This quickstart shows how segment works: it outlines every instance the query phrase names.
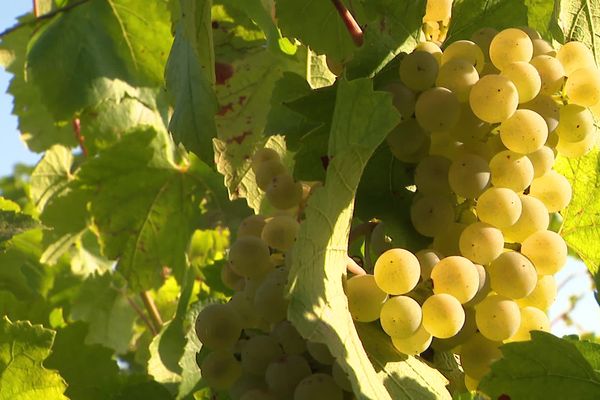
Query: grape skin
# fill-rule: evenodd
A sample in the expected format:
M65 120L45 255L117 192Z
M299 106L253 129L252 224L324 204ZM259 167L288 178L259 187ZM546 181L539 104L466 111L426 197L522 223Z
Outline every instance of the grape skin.
M408 250L398 248L394 248L383 253L376 261L374 269L374 280L379 288L384 292L393 295L399 295L404 294L412 290L418 282L420 275L420 266L417 258Z
M242 326L240 319L236 312L229 306L225 304L215 304L209 305L202 309L197 318L195 325L195 330L199 340L207 347L214 350L231 350L241 334Z
M423 352L428 348L432 341L432 335L421 325L416 333L406 338L396 338L392 337L392 343L396 349L402 353L409 355L417 355Z
M540 230L527 237L523 242L521 248L523 255L530 259L533 264L536 268L538 274L543 275L549 275L554 274L560 270L566 263L568 253L567 246L563 238L558 234L554 232L546 230Z
M469 96L469 103L475 115L480 119L489 123L499 123L509 118L515 111L519 103L518 91L513 82L505 76L495 74L491 74L482 77L471 89Z
M531 181L530 194L542 201L548 210L548 212L557 212L565 208L570 202L572 195L572 189L568 180L562 175L554 170L550 170L544 175Z
M286 355L279 359L272 362L267 368L265 375L265 380L270 390L275 394L281 397L292 398L295 388L301 380L311 374L311 369L308 363L304 357L299 355Z
M550 322L547 315L541 310L534 307L525 307L521 309L521 323L515 334L509 338L506 342L523 341L531 340L531 331L535 330L549 332L550 330Z
M492 294L487 297L481 302L475 306L476 314L476 322L479 330L483 336L492 341L502 341L512 336L517 330L520 324L521 315L518 305L512 300L506 297L496 294Z
M541 85L540 93L547 95L552 95L559 91L561 88L565 79L565 71L562 65L556 58L546 55L535 56L531 61L530 64L534 66L540 75Z
M510 150L523 154L528 154L539 150L546 142L548 135L548 129L545 120L538 114L531 110L523 109L519 109L509 118L500 124L500 136L504 145Z
M475 379L482 379L490 370L490 365L495 361L501 358L502 354L498 347L501 343L489 340L480 333L475 333L468 341L461 346L460 358L461 364L466 374L467 374Z
M432 132L442 130L451 130L457 123L460 116L460 104L455 94L451 91L442 87L436 87L427 90L420 94L415 105L415 117L420 126L426 131Z
M476 83L479 78L479 75L471 63L463 59L454 59L443 64L439 71L436 81L436 86L446 88L453 92L461 103L468 101L469 93L472 85Z
M338 387L333 379L330 375L322 373L313 373L302 380L297 386L294 392L293 400L342 400L343 396L342 390Z
M414 51L403 58L400 64L400 78L403 84L412 90L417 92L425 90L433 86L438 73L439 68L438 63L433 55L422 51Z
M548 211L543 203L538 199L532 196L521 195L522 209L521 215L515 224L502 229L506 242L522 242L529 236L537 231L546 230L549 225L549 216Z
M502 253L504 245L504 239L501 231L491 225L484 222L477 222L468 226L461 234L459 241L459 246L462 255L475 263L484 264L488 264L498 257Z
M504 228L512 225L517 221L521 214L522 209L522 205L521 201L516 193L510 189L498 187L492 187L483 192L477 201L476 210L478 218L482 221L499 228Z
M451 165L449 171L448 175L450 186L455 193L462 197L474 199L478 197L485 189L489 185L490 179L490 169L487 162L481 157L470 154L466 154L456 158Z
M375 281L374 275L357 275L347 280L346 292L348 299L349 310L354 320L361 322L370 322L378 319L384 302L387 298L387 294L379 288Z
M460 59L467 61L476 69L477 73L481 73L484 66L484 54L477 44L468 40L459 40L450 44L444 51L442 55L442 65L443 65L453 60Z
M520 61L525 62L529 62L533 55L533 44L529 36L524 32L515 28L509 28L499 32L492 40L489 51L492 63L501 71L505 69L510 63Z
M380 322L383 329L389 336L399 338L405 338L414 334L422 323L422 314L420 305L416 301L409 297L405 296L397 296L391 298L386 301L382 308L380 318Z
M465 314L460 302L452 295L444 293L435 294L426 299L422 306L423 320L423 326L432 336L440 338L448 338L454 336L460 331L465 321Z
M517 89L519 98L519 103L523 103L531 101L537 96L541 89L541 78L539 73L535 67L527 62L518 61L520 62L514 62L509 64L503 69L501 74L509 78L515 85Z
M570 102L581 106L588 107L595 105L600 101L600 72L594 67L585 67L576 70L568 76L565 86L565 91Z
M532 163L525 155L508 150L497 153L490 161L489 166L491 173L491 182L496 187L503 187L508 188L518 193L523 191L532 183L534 172Z
M557 289L556 281L553 275L544 275L539 277L535 288L528 296L517 300L518 305L522 308L529 306L535 307L544 311L548 310L549 308L556 299Z
M216 389L226 389L232 385L237 380L241 374L241 368L239 363L229 351L213 351L206 356L200 365L202 379L205 380L208 385Z
M431 195L427 195L415 198L410 210L410 215L411 221L416 231L425 236L433 237L443 228L454 221L454 208L453 203L449 201L447 196Z
M565 43L557 52L556 58L564 68L566 75L569 76L576 70L580 68L591 67L595 67L595 62L594 57L590 49L583 43L575 41L570 41L572 42Z
M496 260L492 261L488 269L491 285L491 289L500 295L513 299L523 298L531 293L535 287L537 282L537 273L535 268L528 258L517 252L513 251L509 251L501 254Z
M452 256L441 259L434 267L431 273L431 277L434 286L433 291L437 294L450 294L461 303L465 303L472 299L476 294L479 287L479 275L477 270L471 261L464 257L460 256Z

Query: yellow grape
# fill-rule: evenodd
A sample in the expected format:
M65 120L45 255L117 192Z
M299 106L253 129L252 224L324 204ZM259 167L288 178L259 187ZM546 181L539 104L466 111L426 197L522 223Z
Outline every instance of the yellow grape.
M465 154L455 159L450 167L448 177L450 186L455 193L461 197L473 199L478 197L486 188L490 182L491 171L486 160L478 156L469 154Z
M401 114L402 121L409 119L414 113L416 98L414 92L400 82L395 82L388 85L384 89L389 92L393 95L392 103Z
M299 223L292 217L285 215L279 215L271 218L267 221L262 231L261 237L270 247L282 251L288 251L294 243L299 229Z
M430 276L433 281L433 291L437 294L450 294L461 303L465 303L472 299L477 293L479 286L479 274L473 263L465 257L459 256L452 256L441 259L433 268Z
M501 74L509 78L515 85L517 89L519 97L519 103L524 103L532 100L539 94L541 87L541 80L540 75L536 68L527 62L518 61L509 64L503 69Z
M392 337L392 343L395 348L400 352L409 355L417 355L423 352L428 348L431 343L432 339L432 335L421 325L416 332L412 335L406 338L396 338Z
M561 90L565 77L565 71L561 63L554 57L546 55L540 55L533 58L529 63L534 66L540 75L541 81L541 86L540 93L548 95L552 95Z
M510 117L501 123L500 128L500 136L503 143L508 149L520 154L529 154L541 148L546 142L548 135L548 129L545 120L538 114L532 110L524 109L519 109Z
M236 291L243 290L245 282L243 277L234 272L229 263L225 263L221 269L220 274L221 279L225 286L231 289Z
M266 197L271 205L275 208L282 210L290 209L298 205L302 199L303 191L302 183L295 181L291 175L285 173L276 176L272 179L266 190Z
M568 78L565 85L565 91L567 95L569 103L571 103L586 107L592 106L596 104L600 101L600 74L597 68L593 67L585 67L576 70L571 73Z
M541 39L541 37L540 33L533 28L526 26L522 26L524 25L516 27L520 30L526 33L532 41L536 39Z
M549 146L543 146L534 152L527 154L527 156L531 162L534 170L534 178L537 178L545 174L550 171L553 165L555 160L555 156L554 152Z
M415 47L415 51L419 51L426 52L432 55L436 60L439 66L441 64L442 52L442 51L439 46L435 43L430 41L424 41L426 42L421 42Z
M554 303L557 293L557 288L556 281L553 275L545 275L541 276L538 276L538 280L535 288L528 296L517 300L518 305L522 308L529 306L535 307L545 311Z
M442 55L442 66L452 60L459 59L467 61L475 68L478 73L482 71L484 64L484 54L477 44L468 40L459 40L450 44L444 51Z
M230 351L211 351L202 361L200 368L202 378L209 387L220 390L229 388L241 375L241 367L239 362Z
M380 322L383 329L389 336L397 338L405 338L413 335L421 325L422 319L422 313L420 305L416 301L409 297L405 296L396 296L388 299L382 307L380 317Z
M428 150L429 155L437 155L445 157L451 160L455 158L457 154L461 144L452 137L449 132L441 131L436 132L432 132L430 136L431 142L430 146Z
M387 136L386 141L393 155L398 159L405 162L416 162L426 155L429 148L430 138L413 117L397 125Z
M270 336L266 335L257 335L248 339L241 352L241 366L245 373L261 376L263 377L270 363L278 359L283 355L283 351L276 340Z
M253 169L255 173L255 177L257 185L260 189L266 191L269 185L274 178L279 175L288 173L286 169L279 159L270 159L256 165Z
M460 235L467 225L462 223L457 223L455 222L449 225L435 236L433 242L433 249L446 256L460 255L459 243L459 239Z
M475 333L468 341L461 346L460 355L460 361L465 373L474 378L475 379L482 379L490 370L490 365L503 356L499 348L501 342L489 340L480 333Z
M565 264L567 260L567 246L563 238L558 234L552 231L544 230L539 230L526 238L523 242L521 248L522 254L529 258L536 268L538 274L543 275L552 275L559 271Z
M229 257L230 265L234 272L244 277L253 278L265 275L272 267L270 256L270 252L267 244L260 239L254 236L245 236L237 239L231 247L229 251Z
M562 175L554 170L550 170L544 175L533 180L530 189L530 194L534 196L543 202L549 212L557 212L563 210L570 202L572 195L572 189L568 180Z
M415 253L420 265L421 269L421 276L424 281L431 278L431 272L436 264L440 261L440 258L442 258L441 254L432 249L422 249Z
M560 139L569 142L578 142L583 140L595 131L594 120L592 113L587 108L573 104L567 104L561 108L559 123L557 127L557 132Z
M449 294L442 293L435 294L426 299L422 306L423 320L423 326L432 336L440 338L448 338L457 334L462 327L465 321L465 312L460 302L453 296Z
M547 229L549 225L549 216L548 211L544 204L538 199L533 196L519 195L522 203L522 211L520 216L516 223L506 228L502 228L505 239L508 242L522 242L530 235L538 231Z
M490 292L491 291L491 287L489 275L486 269L482 265L478 264L474 264L474 265L478 272L479 276L479 285L478 290L475 296L468 302L463 305L470 307L475 305L479 303L484 299L485 299Z
M260 237L263 229L266 223L265 221L265 217L261 215L252 215L247 217L242 220L238 227L237 233L237 237L250 236Z
M595 67L595 62L594 57L590 49L585 44L576 41L572 41L565 44L558 50L556 58L561 64L563 66L567 76L570 76L571 73L578 69L586 67Z
M302 355L306 350L306 341L289 321L285 320L277 323L273 326L270 335L276 339L286 355Z
M509 28L503 30L496 35L490 44L490 58L493 64L501 71L505 69L510 63L519 61L528 62L531 60L533 53L533 43L527 34L519 29L513 28Z
M473 33L470 39L472 41L479 46L483 53L486 59L489 59L489 49L491 42L498 32L496 29L490 27L486 27L480 29Z
M346 293L348 300L348 305L350 313L355 321L364 322L371 322L378 319L384 303L387 298L387 294L380 289L376 283L373 275L358 275L348 279L346 286Z
M323 365L330 365L334 363L335 359L331 353L328 347L325 343L307 341L306 345L308 353L312 358L318 362Z
M436 87L427 90L420 94L415 105L415 117L420 126L426 131L430 132L442 130L449 130L458 122L460 115L460 104L455 94L446 88Z
M417 285L420 275L420 266L418 260L414 254L407 250L399 248L395 248L386 251L376 260L374 268L374 280L379 288L384 292L393 295L398 295L406 293L410 291Z
M526 156L509 150L498 152L490 161L489 166L491 173L491 181L494 186L508 188L516 192L522 192L532 183L534 171L532 163Z
M453 203L449 200L450 196L430 195L424 195L419 197L415 197L410 209L410 215L411 221L416 231L425 236L433 237L441 230L454 221L454 208Z
M439 69L438 63L433 55L427 52L419 51L414 51L403 58L400 64L400 78L403 84L409 88L418 92L426 90L434 85Z
M232 307L225 304L221 304L213 303L203 308L196 319L195 326L195 330L199 340L208 348L215 350L231 350L237 341L241 333L243 327L239 316Z
M502 253L504 246L504 239L501 231L491 225L484 222L476 222L466 227L461 234L459 241L459 246L462 255L475 263L482 264L487 264L493 261Z
M453 351L468 340L477 332L477 328L475 318L475 310L471 307L464 307L465 315L465 321L463 326L457 334L449 338L445 339L435 338L432 341L431 347L435 350L440 351Z
M489 123L498 123L503 121L510 117L516 110L519 102L519 98L517 89L513 82L505 76L495 74L491 74L482 77L472 86L469 96L469 103L475 115L480 119Z
M516 302L506 297L496 294L492 294L475 306L476 314L476 322L479 330L483 336L492 341L502 341L512 336L517 330L520 324L520 310Z
M551 97L548 95L540 94L531 101L521 105L521 109L528 109L534 111L544 118L548 128L548 132L554 132L557 126L558 126L561 106Z
M556 51L549 42L546 41L542 39L532 39L533 49L533 57L535 57L541 55L548 55L554 57L556 56Z
M580 157L587 154L597 145L598 139L598 135L597 130L594 129L594 132L586 136L586 138L581 141L575 142L569 142L559 138L556 148L559 154L571 158L575 158Z
M251 162L251 166L255 172L258 165L264 162L273 160L281 162L279 154L274 150L270 148L260 148L253 154Z
M471 63L463 59L456 58L447 62L441 66L436 82L436 86L447 88L453 92L461 103L468 101L469 93L472 86L480 78L475 68Z
M424 194L441 195L447 194L451 192L450 186L448 180L448 172L450 167L451 161L445 157L436 155L432 155L424 158L419 162L415 170L415 183L419 192Z
M450 135L455 139L465 144L480 143L484 142L488 133L491 129L489 124L482 121L474 115L468 103L465 104L461 104L461 110L460 117L456 125L450 131Z
M337 386L331 375L323 373L314 373L301 380L295 389L293 400L343 400L343 392L341 388Z
M550 322L545 312L534 307L526 307L521 310L521 322L519 327L515 334L509 338L506 342L523 341L531 340L531 330L550 332Z
M523 298L532 292L537 282L537 273L535 268L529 259L520 253L513 251L508 251L501 254L498 258L491 262L488 271L491 285L491 289L500 295L513 299Z
M281 358L273 361L267 368L265 375L265 380L269 388L270 392L282 398L291 398L298 383L304 378L311 374L311 368L305 357L298 355L286 355Z
M287 274L287 270L281 268L277 268L268 274L257 289L255 294L253 303L262 318L270 323L276 323L285 319L287 314L288 302L286 296Z
M483 192L477 201L476 210L478 218L482 221L499 228L504 228L514 224L521 215L522 206L521 201L516 193L510 189L498 187L492 187Z

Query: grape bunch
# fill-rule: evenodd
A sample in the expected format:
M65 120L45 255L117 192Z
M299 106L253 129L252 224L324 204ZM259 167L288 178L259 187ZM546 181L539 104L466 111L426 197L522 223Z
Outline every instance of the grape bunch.
M569 204L573 192L568 180L553 168L556 156L577 157L587 154L598 142L593 118L600 116L600 75L590 50L580 42L568 42L557 51L530 28L497 30L486 28L475 33L471 39L453 42L442 51L434 42L424 42L402 58L399 67L399 80L384 88L393 94L393 101L402 118L400 124L388 135L387 142L393 155L403 162L416 164L414 176L416 190L410 210L411 221L416 231L431 240L430 246L415 253L401 248L390 249L379 255L371 275L353 276L348 282L349 310L357 322L378 321L399 352L415 355L423 352L430 346L439 351L451 351L459 355L468 389L475 389L494 361L502 356L498 346L504 342L529 340L531 330L549 331L550 324L546 312L555 299L557 289L554 274L562 268L567 258L567 247L561 236L549 228L551 217Z
M198 315L195 328L198 338L209 351L199 361L202 376L207 385L216 391L227 391L232 400L281 400L285 399L304 400L340 400L351 396L351 386L348 378L324 344L306 341L286 318L288 303L285 294L289 271L286 255L294 243L299 229L298 217L303 203L310 192L310 188L294 180L283 164L277 152L268 148L257 150L252 160L252 167L258 188L263 189L268 202L275 210L270 216L254 215L245 218L239 225L235 242L230 247L228 261L221 270L221 280L235 292L229 302L209 304Z

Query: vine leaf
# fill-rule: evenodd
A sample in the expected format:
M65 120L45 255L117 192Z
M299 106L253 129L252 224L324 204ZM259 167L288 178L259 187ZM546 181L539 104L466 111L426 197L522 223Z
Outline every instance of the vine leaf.
M600 64L600 34L597 30L600 26L600 2L587 0L563 0L558 3L558 15L555 16L560 27L564 35L562 42L574 41L574 40L582 42L590 47L594 55L597 64Z
M350 82L340 79L329 140L329 153L330 161L324 187L316 191L309 201L306 211L306 219L302 224L292 256L292 265L290 273L290 304L287 316L308 340L326 343L335 357L350 377L355 393L360 393L360 397L381 400L391 398L368 358L349 314L347 302L342 286L342 277L345 271L348 237L355 193L365 164L375 149L399 120L399 115L392 105L390 94L373 92L371 80L360 79ZM443 380L429 383L436 386L435 392L444 393ZM409 372L401 378L414 379Z
M39 223L29 215L21 212L20 206L12 201L0 196L0 251L5 247L5 243L13 237L18 234L34 228L39 227Z

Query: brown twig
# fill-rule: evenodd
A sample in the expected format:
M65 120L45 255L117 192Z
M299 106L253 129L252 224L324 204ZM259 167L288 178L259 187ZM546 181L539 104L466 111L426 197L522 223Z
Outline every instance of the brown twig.
M332 0L332 1L344 23L354 42L357 46L361 46L364 40L363 36L363 32L361 28L353 16L350 12L342 2L341 0Z
M153 336L157 336L158 332L155 327L141 308L128 296L123 292L123 293L126 299L130 305L136 313L148 328Z
M42 20L49 19L55 16L60 13L70 10L77 7L90 1L91 0L80 0L80 1L72 3L63 7L54 10L46 14L41 15L37 17L37 4L34 0L34 14L35 18L31 20L15 25L5 30L0 33L0 38L9 34L25 26L28 26L36 23Z
M79 118L75 118L72 122L72 126L74 131L75 136L82 150L83 155L86 157L88 156L88 151L86 147L84 142L85 138L81 133L81 122Z
M149 315L157 332L159 332L163 326L163 322L159 312L155 304L148 291L140 291L140 296Z
M39 9L37 0L33 0L33 14L36 19L39 15Z

